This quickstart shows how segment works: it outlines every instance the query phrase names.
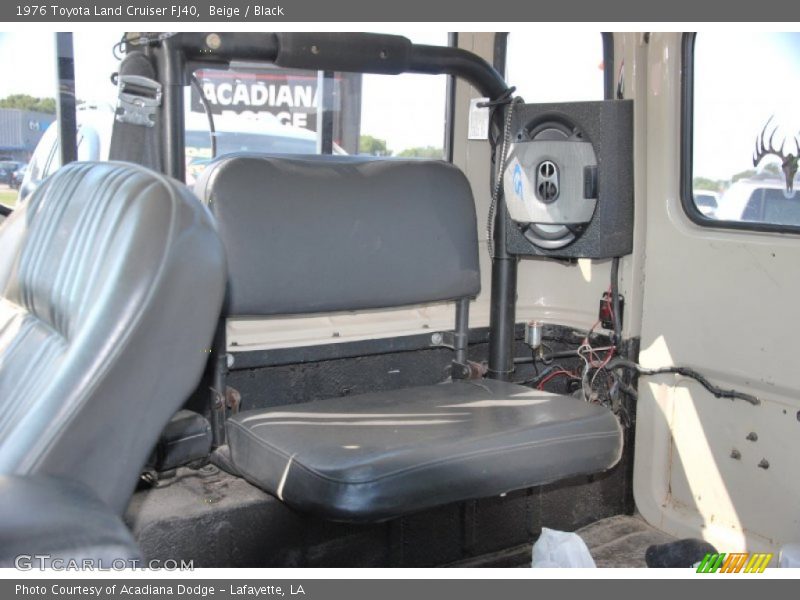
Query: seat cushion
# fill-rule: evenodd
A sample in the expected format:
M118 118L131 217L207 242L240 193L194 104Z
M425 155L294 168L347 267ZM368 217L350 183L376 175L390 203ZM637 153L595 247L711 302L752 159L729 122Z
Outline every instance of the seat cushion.
M120 513L125 509L147 458L165 424L190 395L203 373L225 291L225 253L210 212L179 182L142 167L122 162L75 163L62 167L40 185L0 227L0 474L59 476L84 483L98 498Z
M588 404L573 397L556 395L496 380L463 381L325 400L274 409L242 412L227 421L227 431L233 463L245 478L296 508L339 521L377 521L456 501L491 496L576 475L596 473L609 469L621 458L622 431L614 415L603 406Z
M63 571L70 560L80 564L87 559L93 562L94 568L110 569L114 565L129 565L138 560L141 565L141 555L131 534L120 517L94 495L89 488L76 481L48 476L21 477L0 475L0 568L14 568L19 559L21 565L30 564L34 570L41 565L52 566L61 561Z

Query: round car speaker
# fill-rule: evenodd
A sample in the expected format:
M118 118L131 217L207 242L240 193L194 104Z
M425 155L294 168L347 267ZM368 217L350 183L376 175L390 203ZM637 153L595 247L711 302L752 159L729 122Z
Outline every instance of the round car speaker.
M586 196L591 187L585 181L587 170L596 169L597 161L592 145L574 125L560 119L530 124L516 135L507 161L506 180L506 201L509 213L526 239L538 247L550 250L562 248L574 242L591 220L596 206L596 198Z

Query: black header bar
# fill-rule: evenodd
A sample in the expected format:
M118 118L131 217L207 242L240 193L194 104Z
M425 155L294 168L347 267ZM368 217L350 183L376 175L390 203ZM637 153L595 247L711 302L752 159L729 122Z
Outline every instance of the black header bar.
M12 0L0 4L0 20L7 22L174 22L191 23L214 22L374 22L378 23L393 22L557 22L779 22L793 30L793 21L800 21L800 3L788 3L783 0L761 0L756 3L726 3L691 0L671 0L667 2L643 2L639 0L561 0L557 2L538 0L440 0L433 2L426 0L381 1L369 0L188 0L35 0L28 2Z

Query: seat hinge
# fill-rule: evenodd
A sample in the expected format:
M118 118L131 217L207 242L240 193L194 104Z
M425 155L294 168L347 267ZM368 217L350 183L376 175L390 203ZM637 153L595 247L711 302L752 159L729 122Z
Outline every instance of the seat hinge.
M451 377L454 379L480 379L486 374L486 366L482 364L467 360L461 361L457 360L453 360L451 364ZM456 351L457 348L466 348L468 343L468 334L464 333L463 334L453 331L434 332L431 336L430 343L432 347L441 347L450 349Z

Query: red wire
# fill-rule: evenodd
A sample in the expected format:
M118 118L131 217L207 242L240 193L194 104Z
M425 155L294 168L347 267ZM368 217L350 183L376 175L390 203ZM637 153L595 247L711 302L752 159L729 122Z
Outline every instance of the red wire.
M589 330L582 343L582 345L586 345L591 347L589 343L589 340L595 328L599 325L601 321L598 319Z
M564 375L568 376L574 379L579 379L574 373L562 369L549 374L537 385L538 390L543 390L544 384L557 376Z
M589 360L592 367L597 367L601 368L607 365L613 355L615 348L610 349L608 355L601 361L592 348L589 340L596 327L602 322L599 318L589 330L583 341L582 345L589 347ZM612 288L609 286L605 301L612 319L613 324L615 321L611 295Z

